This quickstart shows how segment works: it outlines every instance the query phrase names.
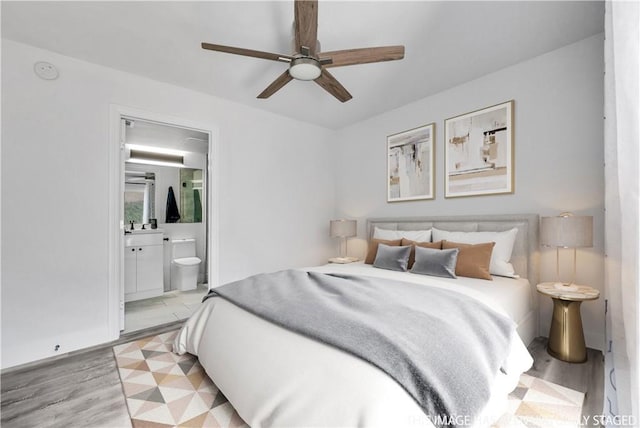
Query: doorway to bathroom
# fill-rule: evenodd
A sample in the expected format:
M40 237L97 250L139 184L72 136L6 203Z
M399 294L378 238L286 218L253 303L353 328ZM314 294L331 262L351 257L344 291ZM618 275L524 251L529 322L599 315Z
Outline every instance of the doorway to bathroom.
M195 310L210 287L212 267L217 259L217 251L214 216L217 204L213 176L213 132L209 129L174 120L159 120L156 116L120 109L115 112L119 123L117 166L117 198L114 216L117 220L117 236L114 250L112 280L112 300L118 306L109 308L111 316L110 325L120 333L127 333L188 318Z

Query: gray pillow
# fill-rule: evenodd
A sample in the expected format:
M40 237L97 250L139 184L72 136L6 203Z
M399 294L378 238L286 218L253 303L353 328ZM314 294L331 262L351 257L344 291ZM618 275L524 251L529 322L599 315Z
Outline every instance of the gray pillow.
M412 273L435 276L453 278L457 278L455 272L459 248L441 250L416 246L415 249L415 262L411 271Z
M374 261L373 266L379 268L405 272L407 270L409 258L411 251L411 246L391 246L380 243L378 246L377 253Z

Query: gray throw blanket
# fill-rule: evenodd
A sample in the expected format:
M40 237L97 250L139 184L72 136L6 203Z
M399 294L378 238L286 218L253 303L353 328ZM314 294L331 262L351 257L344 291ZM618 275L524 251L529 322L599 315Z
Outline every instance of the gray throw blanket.
M219 296L246 310L275 324L346 351L376 366L397 381L419 405L435 426L463 426L473 422L490 397L490 386L507 358L510 342L515 332L515 323L473 299L452 291L402 282L370 277L286 270L274 273L257 275L213 289L205 298Z

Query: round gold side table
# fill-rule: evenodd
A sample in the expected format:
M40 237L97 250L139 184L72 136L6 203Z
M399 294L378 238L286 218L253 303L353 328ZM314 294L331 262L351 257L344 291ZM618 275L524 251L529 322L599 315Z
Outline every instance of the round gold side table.
M592 287L573 284L569 286L550 282L537 284L537 291L552 298L553 302L553 315L550 330L547 350L549 354L558 359L572 363L582 363L587 360L587 356L583 330L580 309L581 301L598 299L600 292Z

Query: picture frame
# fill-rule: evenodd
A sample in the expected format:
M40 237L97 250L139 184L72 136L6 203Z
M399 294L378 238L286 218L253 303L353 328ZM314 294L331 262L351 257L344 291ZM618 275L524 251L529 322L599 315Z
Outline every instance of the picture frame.
M434 169L435 163L435 122L387 136L387 202L395 202L434 199L435 179Z
M506 102L450 118L445 120L445 198L505 194L511 194L515 192L514 171L514 131L513 122L514 100Z

